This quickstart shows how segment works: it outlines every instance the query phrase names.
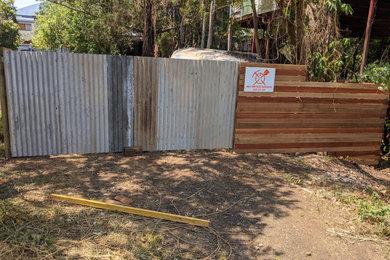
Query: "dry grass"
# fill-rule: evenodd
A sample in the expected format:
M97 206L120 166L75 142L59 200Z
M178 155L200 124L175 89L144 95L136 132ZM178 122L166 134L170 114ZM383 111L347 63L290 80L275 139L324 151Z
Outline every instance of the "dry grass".
M282 155L259 155L254 154L236 155L224 151L208 152L185 152L149 153L126 159L119 154L62 156L51 158L26 158L0 162L0 259L251 259L256 259L281 257L284 252L290 256L295 256L301 253L280 249L286 241L282 240L272 241L271 247L258 248L258 241L270 234L265 231L266 225L280 224L303 205L296 204L305 197L295 191L305 187L326 204L332 205L325 214L340 219L340 212L345 211L342 228L351 236L375 239L375 225L367 221L355 221L359 212L353 205L343 202L336 192L341 191L348 196L365 190L370 185L380 191L383 187L383 181L372 183L369 170L322 156L308 155L298 157ZM126 214L55 202L49 198L50 192L104 201L122 193L134 200L134 206L171 213L204 218L211 220L213 228L209 229ZM321 230L309 230L316 238L327 239ZM316 211L306 211L310 219L323 219ZM301 217L298 213L292 221L298 221ZM332 251L342 250L345 244ZM351 232L350 226L358 227ZM373 230L361 229L359 225ZM305 228L306 223L302 222L301 228ZM316 205L306 205L310 208Z
M222 258L231 252L223 252L221 245L226 243L215 230L189 226L157 220L153 220L120 213L69 205L65 203L53 203L50 207L44 206L40 207L33 203L18 199L0 200L0 259L59 259L63 258L80 259L176 259L172 256L181 257L177 259L212 258ZM216 239L218 245L205 251L204 244ZM183 228L187 231L186 236L182 237Z

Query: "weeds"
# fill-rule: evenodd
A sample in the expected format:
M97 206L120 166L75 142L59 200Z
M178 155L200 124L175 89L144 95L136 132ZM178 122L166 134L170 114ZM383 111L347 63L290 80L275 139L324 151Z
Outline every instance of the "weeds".
M301 185L303 182L301 178L293 176L289 174L284 174L284 178L288 183L292 184Z
M330 162L334 161L334 158L328 155L326 155L327 160Z
M335 193L339 201L351 206L357 211L357 215L356 220L360 222L364 222L371 225L374 231L373 233L382 237L390 238L390 209L388 204L377 192L370 190L366 190L366 196L360 196L356 194L351 195L343 193Z
M361 221L367 221L377 225L378 233L383 236L390 238L390 209L388 204L382 200L381 196L377 192L372 192L370 199L360 198L357 199L357 203L358 207L359 215L358 219Z

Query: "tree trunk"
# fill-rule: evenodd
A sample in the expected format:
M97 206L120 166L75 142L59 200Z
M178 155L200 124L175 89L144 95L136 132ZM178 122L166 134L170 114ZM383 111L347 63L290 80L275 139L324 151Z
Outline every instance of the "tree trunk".
M153 57L154 55L154 42L155 38L153 24L153 4L151 0L144 0L144 8L143 37L143 44L142 55L144 56L148 56Z
M206 19L204 0L202 2L203 12L204 10L204 12L202 20L202 26L201 43L201 48L204 48L205 42L206 25Z
M214 18L215 6L215 0L212 0L210 4L209 21L209 27L207 43L207 48L211 48L212 43L213 29Z
M296 26L297 24L296 33L296 56L297 58L296 63L299 64L303 64L305 63L305 59L304 50L305 52L304 45L304 20L305 16L304 7L304 0L297 0L296 7Z
M152 9L152 23L154 39L153 41L154 43L154 47L153 51L154 53L154 57L159 57L159 48L157 38L158 37L157 30L157 17L156 8L156 4L153 4ZM151 2L153 2L152 0Z
M256 52L260 58L261 55L261 52L258 35L258 21L257 12L255 4L255 0L251 0L252 12L254 28L254 32L255 44Z
M231 27L232 23L232 5L230 5L229 10L229 18L228 33L227 50L227 51L231 51L232 49L232 25Z
M185 23L185 18L186 17L182 16L179 29L179 48L183 48L185 44L185 26L184 21Z

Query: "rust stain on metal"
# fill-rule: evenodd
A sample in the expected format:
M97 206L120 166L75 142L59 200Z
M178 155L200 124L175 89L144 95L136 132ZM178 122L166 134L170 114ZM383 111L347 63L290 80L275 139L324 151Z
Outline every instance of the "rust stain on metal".
M141 57L136 57L134 60L134 98L135 102L134 109L134 146L141 146L143 150L153 151L157 149L157 115L158 93L159 63L157 59Z

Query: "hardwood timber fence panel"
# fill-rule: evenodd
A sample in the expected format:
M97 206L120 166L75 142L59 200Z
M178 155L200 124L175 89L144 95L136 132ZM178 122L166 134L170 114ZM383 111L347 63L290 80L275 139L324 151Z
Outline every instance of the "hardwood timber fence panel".
M380 156L380 146L388 104L388 93L381 92L374 84L306 82L306 66L292 65L241 63L239 71L239 76L235 127L234 150L240 152L279 152L284 153L307 152L328 152L336 156L346 156L358 162L373 165L377 164ZM266 67L276 68L274 93L258 93L244 92L245 67Z

